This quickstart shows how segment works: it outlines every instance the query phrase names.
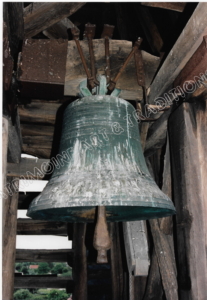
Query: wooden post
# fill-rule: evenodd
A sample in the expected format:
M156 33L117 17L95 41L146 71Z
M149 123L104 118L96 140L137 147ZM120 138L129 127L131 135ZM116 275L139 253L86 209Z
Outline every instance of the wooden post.
M73 238L74 261L73 264L73 274L74 286L73 299L76 300L87 300L87 266L86 249L85 244L86 224L84 223L74 223Z
M124 275L123 264L123 260L121 252L121 246L119 234L120 234L119 228L119 224L115 222L113 223L109 223L110 233L112 245L111 246L110 257L111 255L111 267L112 287L112 300L122 299L125 300L124 293L124 285L125 287L124 280L125 280Z
M18 191L19 179L15 179L15 182L11 176L7 182L8 191L7 192L7 197L4 202L3 209L4 219L5 221L3 225L3 264L2 268L3 272L2 277L3 285L3 294L2 299L7 300L13 300L14 278L15 253L16 243L16 236L17 218L18 196L19 195Z
M177 212L176 217L177 228L176 232L177 236L176 241L177 247L176 251L178 270L178 281L180 297L186 300L206 299L207 295L207 260L206 256L207 228L206 216L207 210L207 187L206 183L207 169L207 162L206 158L207 148L206 136L207 128L207 91L193 99L193 103L184 103L177 108L169 119L169 128L170 146L172 161L173 188L175 204Z
M2 191L2 196L3 206L2 204L3 212L3 216L2 214L3 220L3 227L4 229L5 219L5 215L4 211L5 203L6 200L4 196L3 197L4 189L5 185L6 187L7 169L7 160L8 142L8 122L7 118L3 117L2 122Z

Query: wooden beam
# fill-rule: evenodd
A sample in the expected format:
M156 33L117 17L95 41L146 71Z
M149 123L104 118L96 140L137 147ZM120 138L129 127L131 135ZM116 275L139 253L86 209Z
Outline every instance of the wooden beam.
M203 41L182 70L177 77L174 82L174 87L175 87L179 86L183 88L184 83L187 81L191 81L196 82L202 73L205 77L204 82L206 77L207 79L207 35L203 37Z
M27 288L25 289L34 288L38 288L36 289L43 288L55 288L62 289L67 288L68 292L72 292L74 284L72 280L67 277L60 277L46 276L28 275L24 275L19 277L15 277L14 284L14 288Z
M86 300L87 298L87 263L86 252L85 241L86 227L86 223L74 223L73 226L73 249L74 253L73 270L74 289L73 296L74 300Z
M148 250L148 246L146 232L146 224L142 221L136 221L132 222L124 222L123 224L123 228L125 247L126 256L127 260L128 270L131 275L138 276L146 276L148 275L149 263Z
M43 31L43 34L47 36L47 37L51 39L55 39L59 38L68 39L68 29L71 28L76 28L77 32L78 31L80 30L67 18L66 18L64 19L63 19L59 22L50 27Z
M20 235L50 235L67 236L67 223L61 222L52 222L35 220L24 218L26 219L18 219L17 222L17 234Z
M55 24L66 17L70 16L83 6L85 2L45 2L40 6L29 14L28 13L24 19L25 31L25 38L29 38L34 36L40 32Z
M33 250L21 249L17 249L16 252L16 256L15 261L18 262L68 262L68 260L72 258L73 254L73 250L69 249L53 250L36 250L38 249Z
M14 276L15 259L16 245L16 237L17 217L18 195L18 185L19 181L17 178L14 185L11 184L13 178L12 177L8 179L7 183L10 187L10 195L5 193L7 197L3 203L3 214L5 222L3 224L3 237L2 248L3 252L2 263L3 261L2 270L2 279L3 283L2 288L3 286L2 293L2 299L7 300L13 300Z
M165 111L159 119L149 128L146 142L144 150L144 153L145 157L151 156L155 151L163 146L166 140L167 132L167 130L168 118L172 110L172 106L168 111Z
M2 121L2 190L3 194L5 191L7 176L7 160L8 142L8 126L9 128L8 120L7 118L3 116ZM3 207L7 204L4 202L8 200L3 197L2 196L3 206ZM3 214L3 228L5 224L5 214Z
M199 2L195 10L181 34L170 52L156 76L150 88L149 103L154 104L154 101L159 97L163 96L164 93L168 92L172 89L174 81L180 72L200 45L203 39L203 36L207 35L207 19L206 17L207 3L203 2Z
M76 46L74 41L68 41L68 51L66 65L66 69L65 88L64 95L77 96L79 92L79 86L80 82L86 79L85 72ZM125 70L122 74L117 83L116 87L122 90L120 94L120 97L127 100L141 100L143 95L142 88L137 84L137 80L135 75L136 71L134 59L131 60ZM132 48L132 43L128 41L118 40L110 40L110 48L111 70L111 78L113 79L122 65ZM142 55L144 63L145 77L146 81L146 85L148 88L152 81L160 62L159 58L148 53L142 50ZM93 42L95 57L96 65L98 74L105 74L105 52L104 39L98 39ZM88 66L89 66L88 45L88 41L80 41L81 46Z
M185 2L141 2L141 4L145 6L161 8L165 9L172 10L180 12L183 12L184 8L185 8L186 4Z
M207 230L206 216L207 210L207 203L206 199L207 191L206 179L207 173L207 162L206 158L207 144L206 140L207 124L207 94L206 92L196 98L192 98L193 103L184 103L177 108L169 119L169 127L170 147L172 164L173 188L174 199L177 213L176 218L177 227L176 232L177 257L179 293L187 299L205 299L207 292L207 275L206 252Z
M8 162L7 171L7 176L17 177L21 177L23 180L22 175L24 178L25 179L43 179L50 161L47 159L38 159L22 158L19 164L9 163Z

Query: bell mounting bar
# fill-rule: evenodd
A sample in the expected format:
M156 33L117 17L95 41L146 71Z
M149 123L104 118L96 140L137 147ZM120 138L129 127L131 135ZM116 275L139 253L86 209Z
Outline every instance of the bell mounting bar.
M125 69L132 57L135 51L135 50L139 49L139 48L141 44L143 39L139 37L137 41L135 43L131 51L125 61L123 65L120 69L118 73L114 79L110 81L108 88L108 91L111 92L115 89L116 84L119 78Z
M104 38L105 40L105 55L106 63L105 74L107 79L107 83L109 83L111 79L110 76L111 67L110 66L110 58L109 43L109 39L112 38L114 29L114 26L106 24L104 24L104 27L103 32L101 36L101 38Z
M89 72L84 55L83 54L82 48L81 48L79 40L79 31L74 27L75 28L71 28L71 32L73 36L74 41L75 40L78 51L84 67L84 69L86 73L88 81L88 83L91 89L95 88L94 79Z
M96 79L96 75L95 60L94 52L93 47L93 39L95 35L95 32L96 26L97 25L88 23L89 24L85 24L85 28L84 35L88 40L89 48L90 59L91 67L91 75L93 79L93 81L96 86L100 84L99 83ZM91 88L93 88L92 85Z
M142 87L143 91L143 94L144 104L147 104L147 96L145 80L144 64L141 51L138 47L136 50L135 48L134 55L136 68L137 78L138 85Z

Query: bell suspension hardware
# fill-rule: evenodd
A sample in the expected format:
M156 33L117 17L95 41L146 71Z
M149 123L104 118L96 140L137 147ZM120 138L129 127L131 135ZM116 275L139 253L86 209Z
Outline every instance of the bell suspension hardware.
M110 56L109 43L109 39L112 38L114 29L114 26L106 24L104 24L104 27L103 32L101 36L101 38L104 38L105 40L105 59L106 61L105 74L107 81L107 83L109 83L111 79L110 76L111 69L110 62Z
M85 25L85 29L84 36L88 39L89 51L90 56L91 70L91 75L93 79L95 85L99 85L99 83L96 79L96 75L95 60L94 52L93 47L93 39L95 35L95 33L96 25L88 23L88 24ZM92 86L91 88L93 88Z
M84 55L83 54L82 48L81 48L79 40L79 31L74 27L75 28L71 28L71 32L73 36L74 41L75 40L78 51L82 62L84 67L85 72L86 72L88 83L91 89L93 89L95 86L94 79L89 72Z
M120 69L116 76L113 80L110 81L108 88L109 92L112 92L114 89L119 78L125 69L132 57L136 49L140 49L139 48L142 42L142 40L143 39L139 38L138 39L135 43L131 51L125 61L123 65Z

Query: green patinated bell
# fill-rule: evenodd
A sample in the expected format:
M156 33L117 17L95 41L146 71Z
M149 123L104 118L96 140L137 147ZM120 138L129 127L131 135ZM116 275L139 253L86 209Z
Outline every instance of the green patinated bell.
M89 95L75 101L67 107L64 114L62 135L58 157L54 159L50 163L55 162L56 167L50 180L40 195L33 200L28 211L28 216L34 219L63 221L70 222L94 222L96 206L106 206L106 221L128 221L164 217L174 214L175 210L172 202L158 187L150 175L146 165L141 146L135 109L129 102L114 96L97 95L95 96Z

